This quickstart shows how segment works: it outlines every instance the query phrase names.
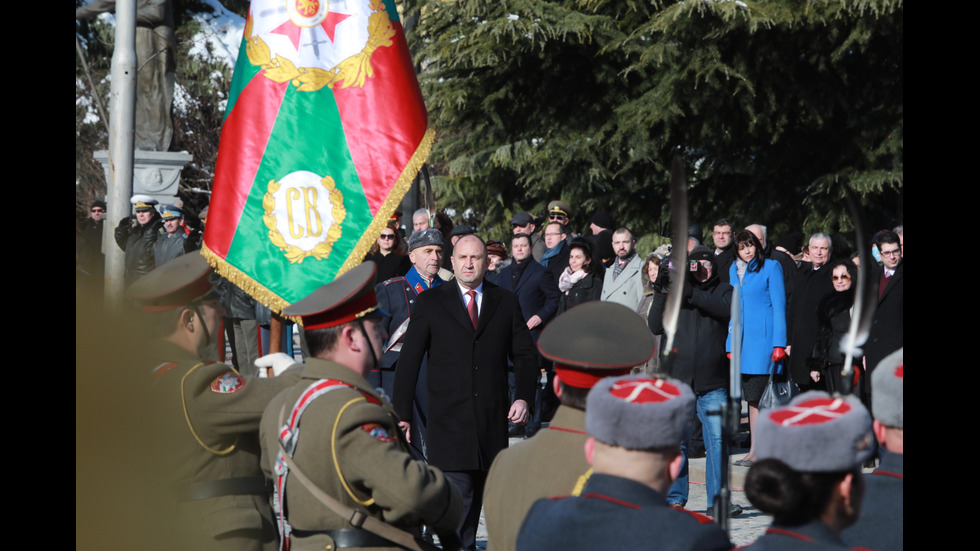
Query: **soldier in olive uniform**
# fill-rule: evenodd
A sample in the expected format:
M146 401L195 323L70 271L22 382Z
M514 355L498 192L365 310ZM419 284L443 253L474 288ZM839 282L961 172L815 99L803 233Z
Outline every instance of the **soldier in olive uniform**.
M517 550L561 549L565 551L602 549L606 548L693 551L730 550L731 544L723 531L705 515L668 506L665 495L681 469L680 443L687 438L694 409L695 396L691 388L677 379L651 379L644 376L628 376L601 379L587 396L586 427L589 436L583 452L594 471L578 494L538 500L530 509L518 534Z
M529 439L499 453L489 471L484 502L489 550L514 550L520 526L532 504L538 499L580 491L590 469L584 454L584 446L588 436L585 430L585 399L590 388L602 378L628 374L633 366L640 365L649 360L654 351L653 337L641 319L626 307L616 303L595 301L586 303L555 318L542 332L537 345L543 357L555 362L554 390L561 402L548 428Z
M147 351L153 363L153 397L163 420L160 442L175 483L176 511L180 544L186 549L275 549L277 543L266 483L259 466L258 428L263 410L272 398L299 378L299 368L290 369L280 377L269 379L243 377L230 366L201 360L198 351L207 345L220 328L222 311L208 278L211 268L202 256L194 254L182 256L146 274L127 289L127 296L135 300L150 317L148 321L158 337Z
M263 417L261 432L263 470L273 482L280 530L294 550L307 549L377 548L402 549L399 538L414 539L421 524L428 524L440 535L452 535L462 519L462 497L440 471L410 457L395 414L386 399L368 384L363 376L378 365L387 335L381 320L388 314L379 308L373 287L376 265L368 260L285 310L283 314L302 317L311 355L303 369L302 380L270 402Z

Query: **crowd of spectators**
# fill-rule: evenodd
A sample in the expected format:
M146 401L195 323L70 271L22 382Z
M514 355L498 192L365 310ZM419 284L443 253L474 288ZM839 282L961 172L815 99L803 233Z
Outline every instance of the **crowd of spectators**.
M737 463L750 468L757 460L756 431L761 396L775 373L786 376L800 389L835 393L844 389L842 343L850 325L859 270L867 270L878 301L865 354L856 356L857 396L871 410L871 374L881 359L903 347L903 227L877 232L871 245L876 263L862 267L857 256L836 255L830 234L817 231L804 242L801 234L786 235L774 246L764 224L750 224L741 229L725 218L714 222L708 240L696 224L687 236L672 236L688 250L687 264L675 266L670 243L649 252L637 249L637 237L630 228L617 226L607 211L594 212L587 235L576 234L568 227L572 208L564 201L552 201L545 217L519 211L511 218L511 235L484 243L476 228L454 223L445 213L413 212L411 232L403 228L397 216L387 223L366 259L377 264L376 294L383 309L390 313L384 335L391 335L367 380L391 396L402 344L410 343L415 403L410 390L401 389L400 416L414 407L416 447L426 456L425 418L429 405L417 403L424 393L427 361L444 359L438 340L445 317L427 312L430 333L423 340L406 331L421 293L448 282L473 289L473 296L464 300L473 330L483 328L484 293L497 302L498 287L521 308L513 316L520 329L502 322L502 330L516 339L526 333L533 344L554 319L588 302L618 303L616 314L645 325L653 338L653 355L631 369L642 376L672 377L693 391L692 421L700 428L680 443L678 469L664 489L667 505L685 507L687 499L687 459L703 447L707 456L708 514L720 491L722 465L727 464L727 447L722 445L721 417L714 414L730 396L729 364L734 360L741 367L743 397L749 408L749 454ZM179 204L160 205L148 196L133 196L134 215L121 219L114 232L117 246L124 251L127 285L159 265L200 248L206 216L190 217ZM511 361L510 436L533 437L559 406L554 362L533 349L533 362L523 341L520 371ZM212 283L222 292L222 308L237 367L249 376L262 353L259 343L260 305L231 283L215 276ZM92 278L101 265L99 247L106 204L97 200L77 239L77 278ZM670 363L660 361L669 328L664 316L672 293L682 293ZM526 368L533 365L539 375L532 397L524 383L514 381L514 371L526 382ZM477 468L484 474L469 481L480 486L494 457L481 457ZM731 320L735 297L741 343L732 342ZM482 485L470 492L475 504L479 507ZM426 293L432 306L445 307L432 294ZM742 509L733 504L728 514L739 515ZM472 274L473 282L459 279L461 274Z

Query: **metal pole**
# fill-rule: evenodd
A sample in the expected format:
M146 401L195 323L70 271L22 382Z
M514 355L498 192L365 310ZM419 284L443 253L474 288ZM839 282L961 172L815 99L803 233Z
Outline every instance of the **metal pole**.
M118 0L116 4L115 14L116 32L111 67L109 153L110 159L110 177L107 196L107 219L104 225L105 231L111 233L120 220L133 212L129 202L133 190L134 130L136 95L137 62L135 41L136 25L136 0ZM124 253L118 246L108 245L106 249L105 294L106 306L111 310L117 311L121 308L124 288ZM104 238L111 244L115 241L111 235Z

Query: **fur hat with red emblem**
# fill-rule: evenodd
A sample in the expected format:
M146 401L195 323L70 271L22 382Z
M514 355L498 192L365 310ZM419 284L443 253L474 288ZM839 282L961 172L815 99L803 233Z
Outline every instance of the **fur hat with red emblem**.
M904 347L880 360L872 375L872 412L878 421L888 427L903 428L903 406L904 398L903 393Z
M781 460L794 470L802 472L839 472L852 470L860 466L872 453L874 448L871 417L867 410L855 396L832 396L824 392L810 391L795 397L788 405L761 412L756 425L756 446L758 459L773 458Z
M605 444L633 450L647 450L677 446L687 437L694 413L695 396L689 386L675 379L657 379L639 375L605 378L597 382L588 395L586 409L586 429L590 436Z

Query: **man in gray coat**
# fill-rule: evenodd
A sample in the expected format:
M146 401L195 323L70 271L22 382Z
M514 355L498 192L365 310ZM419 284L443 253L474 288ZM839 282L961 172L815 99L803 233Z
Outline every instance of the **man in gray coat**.
M625 228L619 228L613 233L612 240L613 249L616 255L616 260L606 271L600 300L615 302L623 305L635 312L643 296L643 290L640 271L642 263L635 251L635 240L630 230Z

